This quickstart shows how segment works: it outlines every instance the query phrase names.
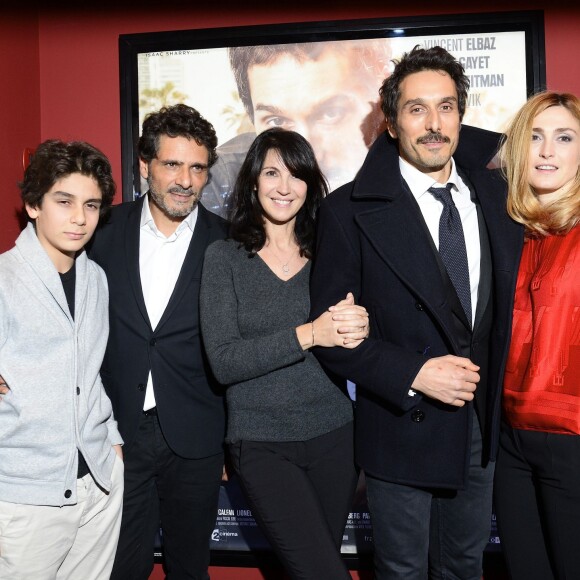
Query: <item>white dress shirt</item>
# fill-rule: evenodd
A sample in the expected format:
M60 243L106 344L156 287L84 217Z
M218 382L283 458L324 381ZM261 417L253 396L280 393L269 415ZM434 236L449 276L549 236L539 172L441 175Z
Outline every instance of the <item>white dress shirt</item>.
M452 183L451 195L459 213L463 229L467 254L471 295L472 325L475 320L480 274L480 262L481 254L478 219L475 203L472 201L470 191L457 172L454 160L451 159L451 172L447 183L439 183L429 176L421 172L403 159L399 157L399 164L401 173L418 204L437 250L439 246L439 223L443 208L443 204L439 201L427 190L431 187L443 187L448 183Z
M151 325L154 331L166 308L179 276L188 249L191 241L197 218L198 211L197 207L181 222L173 234L167 237L159 231L152 216L149 205L149 200L145 200L142 211L140 225L139 263L141 284L146 308ZM148 410L156 406L151 371L149 373L143 410Z

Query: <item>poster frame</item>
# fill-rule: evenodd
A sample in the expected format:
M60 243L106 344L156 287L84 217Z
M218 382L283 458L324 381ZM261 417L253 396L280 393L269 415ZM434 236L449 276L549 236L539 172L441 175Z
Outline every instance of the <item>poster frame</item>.
M526 95L528 96L546 88L546 72L544 22L544 14L542 10L434 15L308 22L138 33L119 35L119 63L121 119L122 193L123 201L132 200L140 188L140 180L136 146L139 137L138 54L145 53L206 49L227 47L344 40L393 38L404 36L433 36L511 32L525 32L526 72Z
M523 11L455 14L307 22L153 32L119 35L119 59L121 122L122 191L123 202L132 200L140 187L140 180L136 146L140 131L139 122L139 87L138 54L147 53L290 43L392 38L403 36L449 36L459 34L476 34L510 32L525 32L526 96L546 89L546 69L544 23L544 14L542 10ZM212 565L255 566L272 558L267 554L237 550L212 550ZM343 554L349 569L371 568L372 564L368 555ZM487 559L497 557L497 553L490 552ZM160 554L156 554L156 560L160 561Z

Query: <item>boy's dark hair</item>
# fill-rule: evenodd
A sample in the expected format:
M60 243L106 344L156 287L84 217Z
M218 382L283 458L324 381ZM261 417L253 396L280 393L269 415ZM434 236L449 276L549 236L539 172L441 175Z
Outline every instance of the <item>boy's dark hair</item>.
M34 208L41 208L43 197L54 185L58 181L76 173L93 178L101 191L102 199L100 210L101 215L105 214L112 204L115 194L116 186L112 176L111 166L106 156L99 150L88 143L81 141L64 142L60 140L53 139L44 141L37 147L25 172L23 181L19 184L23 203Z
M206 148L208 152L208 162L209 168L216 163L217 157L216 149L217 145L217 137L213 126L197 110L184 104L179 104L169 107L163 107L159 111L151 113L146 116L142 126L142 134L138 142L138 155L144 161L149 163L157 157L160 137L164 135L171 137L183 137L194 140L197 144Z
M293 176L304 181L307 185L306 200L296 216L295 235L301 254L311 259L313 252L315 229L315 215L322 199L328 192L328 186L316 160L314 152L308 141L297 132L276 128L271 128L259 134L253 142L239 171L232 195L231 237L242 244L249 253L255 254L263 247L266 239L263 210L258 198L258 179L268 152L275 149L282 161Z
M379 91L381 99L381 108L390 127L396 128L398 107L400 96L400 86L403 80L409 75L423 71L445 71L455 83L458 97L458 110L462 121L465 111L470 82L465 73L463 65L447 51L441 47L437 46L427 49L419 48L418 44L409 53L404 53L401 59L395 62L395 67L391 75L385 79Z

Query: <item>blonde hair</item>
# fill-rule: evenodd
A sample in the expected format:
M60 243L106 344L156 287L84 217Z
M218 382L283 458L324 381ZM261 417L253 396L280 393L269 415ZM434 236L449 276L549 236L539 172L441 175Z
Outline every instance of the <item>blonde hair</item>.
M508 183L508 194L507 209L510 216L516 221L524 225L527 237L540 237L550 235L568 233L580 220L580 167L577 172L576 177L568 191L557 200L545 206L541 205L533 188L528 182L529 150L532 140L533 124L535 117L550 107L559 106L566 108L580 124L580 99L572 94L547 91L531 97L517 113L506 133L506 138L499 153L503 171Z

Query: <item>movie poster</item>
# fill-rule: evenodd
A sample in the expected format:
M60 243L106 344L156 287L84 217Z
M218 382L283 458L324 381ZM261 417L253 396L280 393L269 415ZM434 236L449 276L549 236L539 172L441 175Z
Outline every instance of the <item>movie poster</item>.
M204 189L202 203L214 213L227 217L230 195L238 170L255 135L270 127L282 127L300 132L309 140L332 190L352 180L373 141L385 128L378 91L384 78L393 70L393 61L417 45L427 48L438 45L448 50L462 63L470 80L470 89L464 123L501 132L527 98L525 32L499 32L493 33L402 37L271 45L264 47L234 47L142 53L138 57L138 114L140 127L146 114L162 107L182 102L194 107L215 126L218 137L218 163L212 168L209 185ZM268 543L259 529L234 477L221 488L218 516L210 541L213 549L243 551L269 548ZM372 529L365 498L364 480L362 476L343 537L342 553L365 554L372 550ZM499 541L493 520L489 549L497 549ZM147 184L142 184L142 191L134 191L135 197L144 192Z

